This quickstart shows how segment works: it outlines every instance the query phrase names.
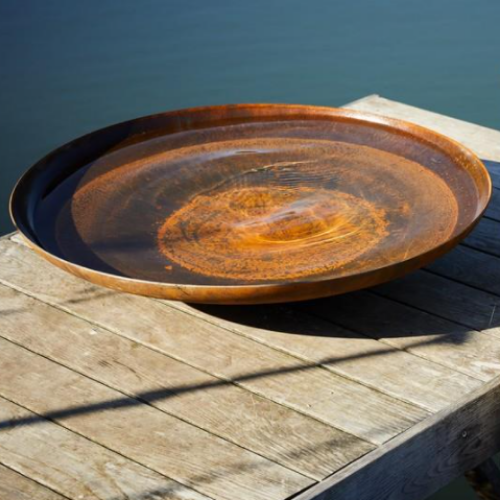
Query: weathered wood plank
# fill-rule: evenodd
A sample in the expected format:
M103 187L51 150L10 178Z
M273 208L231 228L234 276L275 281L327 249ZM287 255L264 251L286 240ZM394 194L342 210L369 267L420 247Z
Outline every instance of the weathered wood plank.
M446 135L462 143L473 150L482 158L500 161L500 131L495 130L485 127L418 108L390 100L375 95L346 105L352 109L363 110L405 120L419 124ZM498 178L500 172L495 169L492 173L492 177Z
M500 221L500 189L496 188L498 189L493 189L492 196L491 200L485 213L486 216L491 218L497 221Z
M23 295L0 286L0 312L7 308L6 315L0 318L1 331L0 335L133 397L141 400L236 444L312 478L321 479L372 449L368 443L234 385L205 373L123 337L110 332Z
M54 423L39 417L34 413L0 397L0 462L30 478L73 500L122 500L154 498L169 500L209 500L207 497L119 455ZM37 425L18 425L24 421L31 421ZM40 497L32 496L33 500Z
M500 256L500 222L486 218L482 218L477 226L469 236L464 240L463 244L471 247L491 254L496 256Z
M430 495L466 471L475 467L500 449L500 382L496 379L486 384L470 396L420 423L331 477L312 487L294 498L294 500L336 500L345 499L368 500L380 499L403 500L420 500Z
M440 275L478 288L484 291L496 294L500 294L500 258L489 255L477 250L462 245L461 244L448 254L427 266L426 269Z
M0 499L9 500L64 500L66 498L32 480L0 464Z
M380 97L378 94L374 93L355 100L345 104L340 107L347 108L351 108L363 102L363 101L372 102L373 99L376 99Z
M488 170L492 179L493 189L500 190L500 161L493 161L487 158L483 158L482 160L484 164Z
M142 297L117 293L97 288L69 275L38 259L36 277L25 267L34 254L26 248L12 243L9 248L2 241L0 254L9 256L11 263L8 267L3 259L0 268L0 281L87 319L99 325L189 364L220 378L233 381L247 389L375 444L380 444L426 416L426 411L400 401L311 364L220 328L182 312Z
M370 338L344 330L331 324L300 313L296 308L284 309L278 306L256 308L240 307L223 308L212 307L208 314L180 303L169 305L186 311L208 321L299 357L310 363L323 365L330 370L395 397L434 411L443 408L459 394L464 394L476 387L479 382L456 372L382 344ZM33 293L32 277L36 270L44 269L41 259L28 250L23 249L15 262L22 261L22 267L11 260L8 251L0 253L0 279L6 279L29 293ZM67 280L67 275L56 274L57 281L46 283L44 289L59 291L61 280ZM403 378L399 375L403 369L411 369L415 377ZM64 306L80 315L80 309L72 301ZM238 323L227 321L218 316L225 313L231 315ZM66 298L71 297L67 288L63 286L62 293ZM47 267L47 275L55 271ZM247 323L256 322L255 327ZM240 423L234 422L239 429ZM384 362L379 362L382 355Z
M388 345L307 314L302 313L299 307L291 305L280 305L253 307L240 307L234 306L230 308L192 306L181 303L169 303L170 306L186 311L207 321L236 332L288 353L299 356L305 360L326 366L326 368L383 391L399 399L408 401L434 411L445 407L461 395L465 395L481 384L479 380L466 376L451 369L407 353ZM411 372L413 377L400 377L403 372Z
M494 187L498 189L500 188L500 164L499 166L498 161L494 163L488 163L488 168L492 181Z
M218 499L282 499L310 485L313 481L246 450L229 443L206 432L118 392L5 340L0 339L0 364L3 373L10 373L10 377L0 377L0 395L41 415L45 416L86 437L151 469L174 479L203 493ZM15 426L36 426L37 422L32 419L15 421ZM13 423L2 421L0 427L11 427Z
M500 325L500 298L491 294L460 283L451 281L443 277L423 271L418 271L400 279L378 286L372 289L377 293L389 298L399 301L477 330L481 330Z
M482 380L489 380L500 374L500 340L491 335L478 332L392 300L364 291L305 303L297 306L309 312L328 319L349 329L362 333L409 352Z

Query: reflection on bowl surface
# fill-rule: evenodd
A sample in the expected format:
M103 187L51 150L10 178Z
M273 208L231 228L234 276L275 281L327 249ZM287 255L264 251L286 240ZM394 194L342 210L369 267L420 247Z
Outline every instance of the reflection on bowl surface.
M285 123L248 123L149 138L123 146L100 157L55 188L42 202L37 221L54 220L53 226L44 231L46 246L70 261L124 276L171 283L218 284L262 284L338 277L371 270L421 254L447 241L457 228L459 209L455 193L438 171L443 161L437 152L429 152L437 165L435 169L414 159L369 145L340 140L345 133L341 124L310 120Z

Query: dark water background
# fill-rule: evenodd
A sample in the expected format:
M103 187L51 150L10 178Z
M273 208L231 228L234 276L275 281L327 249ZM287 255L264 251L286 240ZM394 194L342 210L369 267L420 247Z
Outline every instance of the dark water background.
M500 129L500 0L340 0L183 0L179 1L157 0L0 0L0 235L12 229L7 213L8 194L19 175L42 155L74 137L111 123L151 113L190 106L235 102L284 102L337 106L372 93ZM475 498L461 479L434 496L433 500L462 500Z

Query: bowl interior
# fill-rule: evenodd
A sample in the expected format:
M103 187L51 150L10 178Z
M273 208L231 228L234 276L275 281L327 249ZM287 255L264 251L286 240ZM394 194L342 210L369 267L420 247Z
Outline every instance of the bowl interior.
M345 112L314 114L301 110L263 114L251 109L246 113L239 108L237 116L213 114L196 115L190 124L175 117L143 119L96 132L71 144L42 161L18 188L29 193L30 201L21 207L36 243L48 252L74 264L116 276L163 283L212 286L270 284L330 280L373 271L430 252L463 232L486 206L488 186L476 159L439 136L424 137L423 133L351 116Z

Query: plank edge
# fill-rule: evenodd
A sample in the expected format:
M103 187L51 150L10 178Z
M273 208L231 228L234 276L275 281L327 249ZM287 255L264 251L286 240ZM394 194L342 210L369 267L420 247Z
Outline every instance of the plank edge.
M400 460L393 461L396 465L391 469L381 460L399 452L412 440L424 440L435 429L439 430L439 426L445 426L444 432L450 433L450 437L455 440L474 439L466 430L460 431L460 427L467 422L460 421L468 411L474 412L483 405L496 403L500 407L498 397L500 393L500 375L463 398L455 404L435 414L430 416L354 462L298 495L291 497L295 500L332 500L338 498L336 490L355 477L359 485L363 483L363 475L374 471L381 477L385 476L387 482L392 478L403 478L408 482L412 479L418 479L421 468L425 468L429 459L425 453L416 458L421 461L420 466L414 462L407 464ZM476 467L500 450L500 420L492 417L489 421L481 422L482 427L489 426L488 433L492 439L489 445L490 450L475 457L472 464L466 464L465 460L459 463L452 480L469 470ZM406 497L402 491L399 497L390 495L390 499L417 498L427 497L449 482L439 481L439 476L435 483L428 486L425 492L420 492L418 497L410 496ZM372 489L357 492L357 500L373 500L381 497Z

